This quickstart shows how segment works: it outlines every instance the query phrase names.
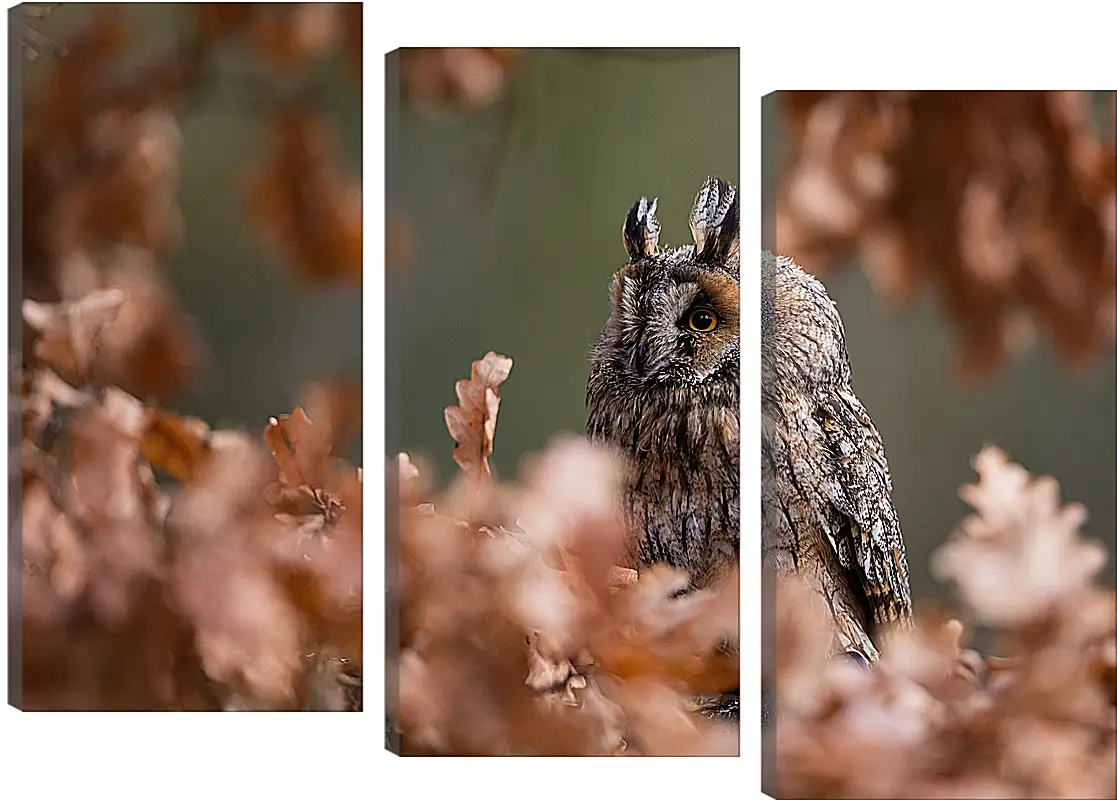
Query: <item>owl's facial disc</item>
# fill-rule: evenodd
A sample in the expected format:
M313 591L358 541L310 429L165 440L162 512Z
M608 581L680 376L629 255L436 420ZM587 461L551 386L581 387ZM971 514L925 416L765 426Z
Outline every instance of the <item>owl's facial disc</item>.
M630 266L618 274L614 282L614 312L612 328L619 368L642 386L695 386L718 374L732 372L737 369L738 317L738 285L732 275L679 263L666 265L653 262Z

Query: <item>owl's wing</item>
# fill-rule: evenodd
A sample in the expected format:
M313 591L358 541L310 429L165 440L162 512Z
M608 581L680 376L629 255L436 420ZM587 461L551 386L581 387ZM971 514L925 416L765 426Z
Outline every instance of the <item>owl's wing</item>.
M815 413L822 430L830 458L826 489L831 503L849 523L831 534L831 543L837 551L840 563L859 578L876 622L907 624L911 618L911 600L908 567L898 520L891 498L892 484L881 438L863 405L847 386L822 389Z

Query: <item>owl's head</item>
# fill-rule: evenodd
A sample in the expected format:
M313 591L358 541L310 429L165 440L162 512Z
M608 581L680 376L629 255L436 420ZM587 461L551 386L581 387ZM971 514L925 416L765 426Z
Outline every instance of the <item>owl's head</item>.
M658 240L660 228L655 216L657 201L642 198L631 207L623 226L623 241L630 260L614 275L611 284L611 312L596 349L596 370L607 372L611 380L624 386L652 390L658 387L698 387L713 381L739 383L739 201L736 189L724 180L709 177L697 195L689 221L695 244L659 251Z

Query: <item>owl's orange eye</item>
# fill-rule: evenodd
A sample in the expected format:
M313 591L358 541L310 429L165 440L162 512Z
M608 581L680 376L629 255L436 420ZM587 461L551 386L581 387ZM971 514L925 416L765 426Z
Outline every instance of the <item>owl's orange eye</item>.
M687 321L688 327L693 331L705 333L711 332L716 329L719 323L719 319L716 313L711 309L704 307L700 307L693 310L690 314Z

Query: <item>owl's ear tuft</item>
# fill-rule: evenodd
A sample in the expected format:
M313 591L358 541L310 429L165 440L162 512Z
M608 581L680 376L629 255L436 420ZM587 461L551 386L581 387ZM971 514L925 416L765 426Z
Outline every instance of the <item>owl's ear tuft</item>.
M660 226L655 216L658 198L650 200L643 197L630 208L623 227L623 241L631 261L656 255Z
M690 220L690 225L695 244L696 259L705 262L716 262L728 259L739 251L739 224L740 220L739 199L737 191L731 184L719 178L709 177L696 197Z

